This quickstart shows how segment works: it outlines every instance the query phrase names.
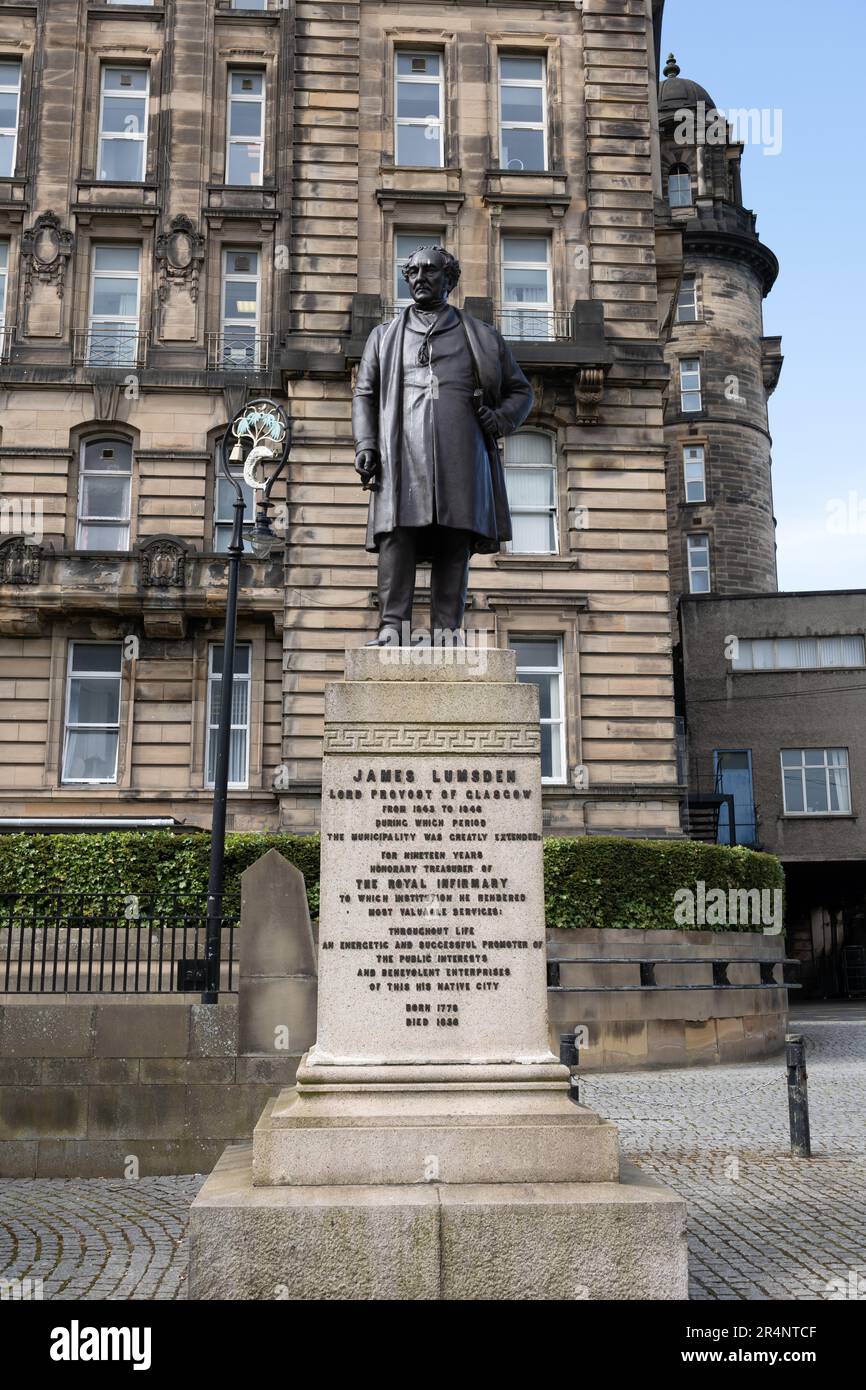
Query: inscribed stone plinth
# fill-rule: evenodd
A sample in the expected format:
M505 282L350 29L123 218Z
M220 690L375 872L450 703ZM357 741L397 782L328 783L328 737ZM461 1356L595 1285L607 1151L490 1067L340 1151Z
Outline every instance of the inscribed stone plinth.
M255 1183L387 1184L435 1180L452 1183L616 1180L619 1159L616 1130L568 1100L568 1074L548 1048L538 701L535 685L517 683L511 652L370 649L350 654L347 680L327 687L325 709L318 1029L316 1043L299 1067L297 1087L285 1091L255 1131L253 1170Z
M193 1204L190 1296L265 1298L284 1283L305 1298L479 1298L489 1288L502 1298L668 1298L686 1295L685 1204L642 1177L621 1180L617 1129L569 1099L567 1071L548 1049L538 705L536 687L515 681L514 654L370 649L348 653L347 680L327 687L323 777L319 1003L316 1042L299 1066L297 1084L266 1107L247 1155L227 1156Z

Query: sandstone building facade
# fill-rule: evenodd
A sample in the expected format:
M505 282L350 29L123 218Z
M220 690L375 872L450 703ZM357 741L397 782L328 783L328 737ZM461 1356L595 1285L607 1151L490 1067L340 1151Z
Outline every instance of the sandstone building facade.
M295 439L281 505L285 545L267 560L244 557L229 828L310 830L317 826L324 683L342 674L345 649L376 631L375 567L363 547L366 500L354 477L350 416L352 376L369 329L405 297L398 264L418 244L442 241L464 265L457 303L499 325L531 380L537 404L523 430L504 445L517 534L508 553L475 560L467 625L517 649L521 674L542 688L547 831L678 835L680 790L675 753L666 501L665 354L682 268L682 228L668 215L658 133L659 0L511 3L165 0L164 4L39 0L0 7L0 400L0 824L208 824L225 595L226 489L216 474L216 441L246 400L271 395L290 411Z

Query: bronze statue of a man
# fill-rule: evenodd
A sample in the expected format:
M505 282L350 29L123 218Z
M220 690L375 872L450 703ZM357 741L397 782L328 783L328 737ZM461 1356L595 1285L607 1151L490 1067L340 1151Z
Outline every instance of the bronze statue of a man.
M498 437L517 430L532 409L532 389L498 330L448 305L448 297L460 279L460 265L450 253L438 247L419 247L403 270L414 302L394 320L373 329L358 370L353 406L356 470L370 494L366 548L379 554L379 644L398 644L410 630L417 563L431 562L431 627L434 641L448 640L462 628L471 555L496 552L511 536L511 523Z

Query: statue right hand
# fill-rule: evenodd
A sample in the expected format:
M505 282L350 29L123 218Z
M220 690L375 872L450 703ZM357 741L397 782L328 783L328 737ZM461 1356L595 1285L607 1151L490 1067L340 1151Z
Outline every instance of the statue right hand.
M365 489L374 490L376 486L375 480L380 466L380 457L378 451L369 449L360 451L357 455L355 461L355 469L358 474Z

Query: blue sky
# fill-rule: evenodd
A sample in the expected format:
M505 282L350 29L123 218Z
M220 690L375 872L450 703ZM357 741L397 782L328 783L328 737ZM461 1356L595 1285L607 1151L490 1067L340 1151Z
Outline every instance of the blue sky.
M743 163L744 202L758 213L758 232L780 259L781 274L765 305L765 334L782 336L785 361L780 383L769 405L774 446L774 492L778 531L780 589L866 588L866 367L863 344L866 148L863 113L866 96L866 3L862 0L824 0L820 7L804 0L667 0L662 40L663 58L673 50L684 76L702 83L719 108L779 108L783 115L781 152L767 157L759 146L747 146Z

